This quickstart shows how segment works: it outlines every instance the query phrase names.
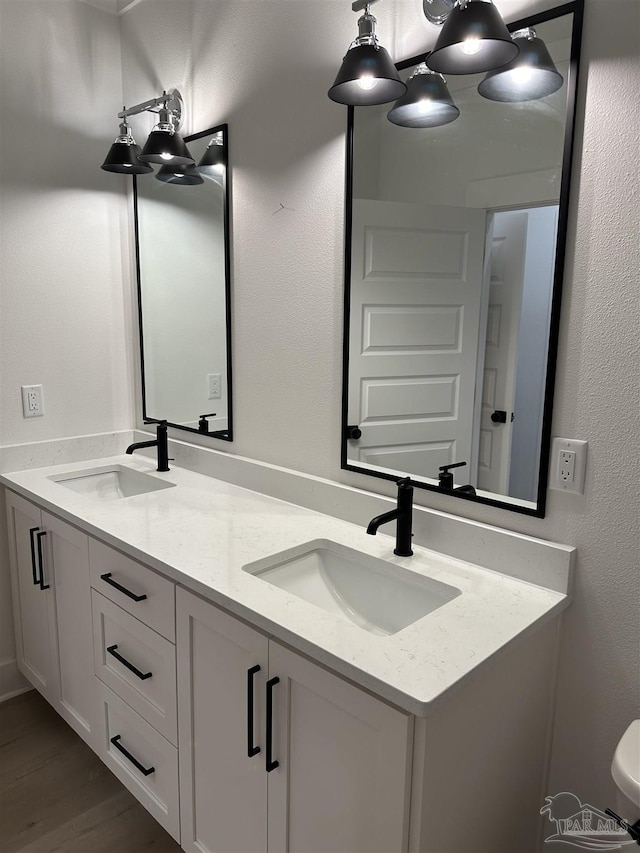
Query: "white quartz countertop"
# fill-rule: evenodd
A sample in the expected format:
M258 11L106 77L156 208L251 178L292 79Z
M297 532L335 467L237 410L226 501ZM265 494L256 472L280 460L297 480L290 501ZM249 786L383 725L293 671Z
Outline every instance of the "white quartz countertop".
M3 484L49 511L160 572L348 678L414 714L425 717L448 692L514 641L560 612L570 602L567 595L455 559L415 545L413 557L404 558L393 555L395 538L382 532L371 537L359 526L174 466L168 473L155 473L155 463L143 457L120 456L0 475ZM317 539L332 541L459 588L461 595L392 636L377 636L241 570L246 565ZM124 465L176 484L175 488L103 502L75 492L49 479L53 475L115 464Z

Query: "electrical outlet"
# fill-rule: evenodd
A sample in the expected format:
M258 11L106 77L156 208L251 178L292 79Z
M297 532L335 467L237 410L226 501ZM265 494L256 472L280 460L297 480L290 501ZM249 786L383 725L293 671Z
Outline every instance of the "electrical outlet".
M221 395L221 374L217 373L207 374L208 392L208 399L220 399Z
M21 386L23 411L24 418L40 417L44 415L43 393L43 389L42 385L33 385L29 386Z
M578 440L559 438L553 438L550 467L550 477L549 488L557 490L580 494L584 494L584 485L586 466L587 442Z

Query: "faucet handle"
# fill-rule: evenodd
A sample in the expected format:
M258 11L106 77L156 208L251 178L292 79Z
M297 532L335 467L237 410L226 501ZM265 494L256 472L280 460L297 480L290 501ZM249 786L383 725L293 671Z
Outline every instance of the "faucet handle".
M408 475L407 477L401 478L396 481L398 488L413 488L413 483Z
M452 490L454 485L454 476L449 472L453 469L466 466L466 461L461 461L463 462L454 463L447 465L439 466L439 488L443 489Z

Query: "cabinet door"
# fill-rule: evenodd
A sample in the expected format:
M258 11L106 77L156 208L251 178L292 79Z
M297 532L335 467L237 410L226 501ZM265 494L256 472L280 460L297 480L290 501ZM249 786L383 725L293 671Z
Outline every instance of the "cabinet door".
M91 745L95 745L98 705L94 683L92 646L93 640L88 552L88 537L77 529L43 511L42 516L43 527L46 531L45 570L54 592L59 681L56 707L60 714L79 735Z
M11 575L12 581L17 663L19 669L25 676L53 705L57 701L57 657L55 653L55 632L53 594L48 574L44 567L44 561L46 532L43 528L40 509L14 493L7 491L6 495ZM39 581L43 573L47 576Z
M268 660L268 641L266 637L212 605L179 588L176 597L177 619L177 650L181 836L183 850L211 853L264 853L267 848L267 775L264 764L264 689Z
M376 698L272 640L269 645L269 675L280 679L273 689L273 758L280 765L268 774L269 822L268 853L400 853L408 848L408 814L413 718Z

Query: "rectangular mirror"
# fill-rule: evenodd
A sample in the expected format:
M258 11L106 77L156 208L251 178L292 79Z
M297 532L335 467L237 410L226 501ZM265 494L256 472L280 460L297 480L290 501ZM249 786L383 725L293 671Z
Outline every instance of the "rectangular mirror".
M543 517L544 513L558 329L564 260L575 102L583 3L575 2L509 25L511 33L531 27L547 47L563 80L555 92L536 99L505 102L482 97L477 88L486 75L449 75L445 81L460 116L446 125L426 127L398 126L386 117L394 104L349 108L348 128L342 468L389 479L407 476L426 489L440 488L440 466L466 463L452 470L457 496ZM405 82L426 58L422 55L397 65Z
M154 175L134 176L134 196L142 374L143 416L153 420L165 419L172 426L229 441L233 439L232 418L229 212L228 136L227 124L184 138L197 165L206 152L215 151L214 164L190 169L188 174L173 173L164 167Z

